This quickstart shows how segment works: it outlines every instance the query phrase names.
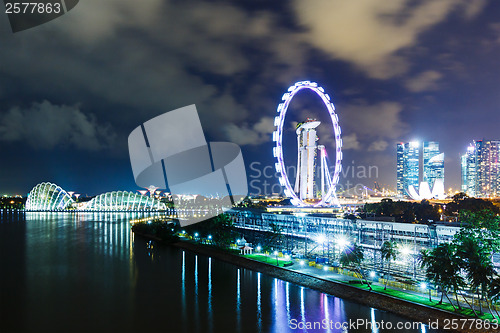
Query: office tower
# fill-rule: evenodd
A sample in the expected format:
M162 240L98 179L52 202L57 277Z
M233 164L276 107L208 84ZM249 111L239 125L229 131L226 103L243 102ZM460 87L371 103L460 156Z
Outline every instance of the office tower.
M410 186L414 186L414 187L418 192L419 186L419 146L420 146L419 142L410 142L405 145L406 153L404 174L405 178L404 185L406 192Z
M403 143L398 143L397 146L397 194L400 198L401 197L405 196L406 194L404 190L404 164L405 148L405 144Z
M475 173L475 184L473 184L475 189L475 195L478 197L496 197L500 195L500 169L499 165L500 147L500 141L484 140L479 140L474 142L476 168Z
M419 142L410 142L408 143L397 143L397 188L399 196L409 196L408 188L412 185L417 191L419 187Z
M474 197L476 194L476 154L475 143L468 146L466 154L461 156L462 181L461 190L469 196Z
M444 187L444 154L439 151L439 142L423 142L423 181L428 183L430 189L434 188L437 180L441 180Z
M444 198L444 153L439 152L439 142L423 142L423 181L419 184L419 179L420 161L419 157L420 151L420 142L398 143L396 148L397 158L397 192L399 197L410 197L416 200L439 198Z
M461 160L461 192L467 193L467 154L464 154L460 156Z

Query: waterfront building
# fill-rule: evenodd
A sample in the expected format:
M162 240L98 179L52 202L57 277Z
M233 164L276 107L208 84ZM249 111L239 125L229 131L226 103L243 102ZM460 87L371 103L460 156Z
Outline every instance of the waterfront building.
M121 191L108 192L97 196L86 202L77 203L68 192L55 184L45 182L35 186L28 195L25 207L26 211L64 211L69 210L92 211L137 211L166 210L166 205L158 200L147 196L131 192Z

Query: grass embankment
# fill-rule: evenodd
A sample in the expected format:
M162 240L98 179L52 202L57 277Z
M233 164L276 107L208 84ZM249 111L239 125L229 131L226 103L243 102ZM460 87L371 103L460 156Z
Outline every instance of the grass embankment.
M280 267L286 267L292 264L292 260L281 257L277 257L275 256L257 253L255 254L243 255L243 257L251 259L262 262Z
M469 308L462 308L461 310L454 308L451 304L443 302L442 304L438 304L440 296L437 299L434 297L433 301L429 301L429 297L425 295L421 295L409 293L401 290L393 290L388 287L385 291L383 286L371 284L373 291L383 294L389 295L397 298L416 303L439 309L457 313L474 318L475 318L474 312ZM479 316L480 319L486 319L491 321L495 319L490 313L485 313ZM366 290L370 290L366 284L362 285L356 285L356 287ZM347 284L345 281L336 281ZM484 311L488 311L488 309L484 309Z

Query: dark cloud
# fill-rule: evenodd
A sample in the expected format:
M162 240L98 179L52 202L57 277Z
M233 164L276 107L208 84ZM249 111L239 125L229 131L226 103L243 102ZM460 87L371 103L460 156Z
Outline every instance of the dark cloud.
M91 114L85 114L80 110L78 106L54 105L47 101L39 103L34 103L29 109L23 109L15 107L0 115L0 141L16 143L26 143L35 148L50 149L57 147L74 148L91 151L105 149L112 147L114 143L116 136L112 128L108 125L98 124L95 115Z
M417 3L405 0L382 1L376 0L358 1L328 0L314 0L310 1L294 0L298 20L308 28L307 39L314 45L322 49L335 58L351 63L372 77L384 79L400 75L406 72L410 66L409 58L401 55L399 51L414 46L418 41L420 35L443 21L448 15L458 9L464 13L464 18L470 19L476 16L483 8L486 3L482 0L471 1L467 0L433 0L421 1Z

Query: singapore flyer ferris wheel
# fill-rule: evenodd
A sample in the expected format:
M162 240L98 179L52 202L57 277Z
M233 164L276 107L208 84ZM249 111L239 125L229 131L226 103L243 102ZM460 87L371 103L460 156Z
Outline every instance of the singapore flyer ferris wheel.
M284 188L285 196L290 197L292 205L301 206L340 206L336 194L336 190L342 166L342 145L341 132L334 106L325 90L316 83L308 81L300 81L289 87L287 92L282 97L282 101L277 108L279 115L275 117L274 124L276 129L273 133L273 140L275 144L273 154L276 159L275 167L279 177L279 182ZM317 145L316 127L321 123L313 119L308 119L304 122L298 124L296 129L298 149L298 153L295 185L293 189L284 163L283 148L283 128L286 114L290 103L296 94L303 89L308 89L314 92L320 97L330 116L332 123L332 131L334 135L336 148L334 171L331 178L327 162L325 146ZM319 159L321 178L321 187L315 191L315 172L316 158L319 154ZM322 195L320 200L318 193Z

